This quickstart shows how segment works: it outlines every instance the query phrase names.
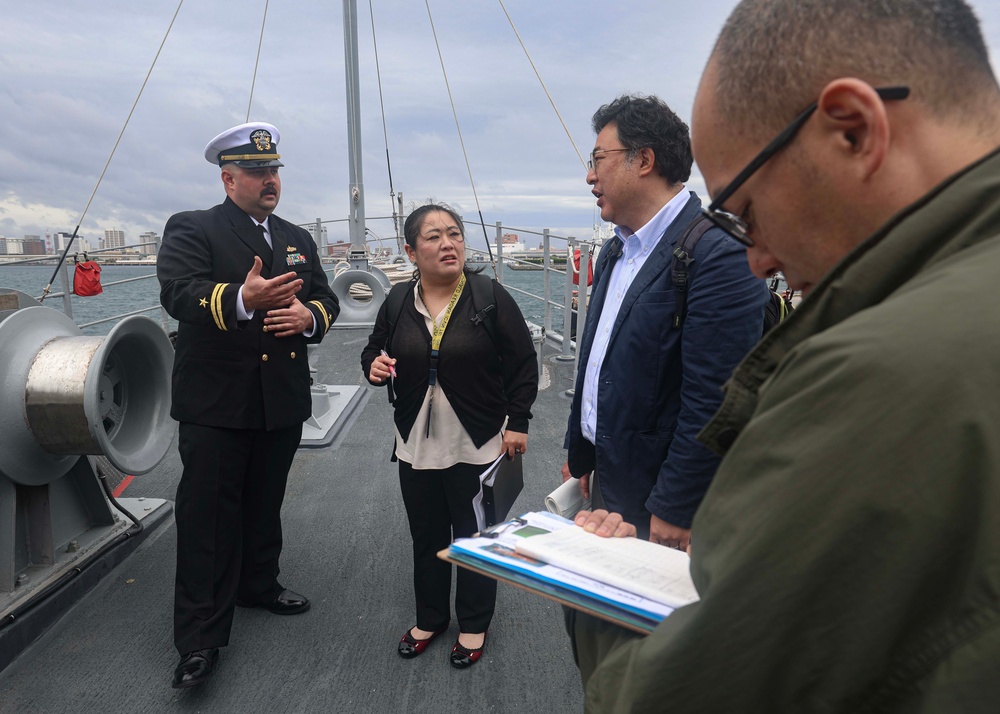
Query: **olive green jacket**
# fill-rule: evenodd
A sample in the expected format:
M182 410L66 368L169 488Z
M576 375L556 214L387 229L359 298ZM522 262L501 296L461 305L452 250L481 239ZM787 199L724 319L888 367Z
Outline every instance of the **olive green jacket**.
M951 179L899 214L848 256L818 286L787 321L767 335L731 377L723 405L699 438L727 454L694 520L692 574L702 601L676 611L647 638L636 639L595 624L575 629L589 712L894 712L999 712L1000 700L1000 152L995 152Z

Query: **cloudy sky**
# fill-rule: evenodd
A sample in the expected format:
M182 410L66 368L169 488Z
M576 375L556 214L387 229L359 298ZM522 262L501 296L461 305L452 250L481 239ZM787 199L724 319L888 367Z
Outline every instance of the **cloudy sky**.
M0 120L0 237L74 230L177 8L178 0L0 0ZM202 158L205 144L219 131L245 121L265 0L185 0L80 232L95 243L109 227L123 229L132 243L146 229L160 232L170 213L219 203L223 194L217 171ZM558 235L590 236L597 216L578 155L550 105L500 6L492 0L429 0L485 220L523 229L549 228ZM505 0L505 4L582 155L593 147L589 119L595 108L623 92L657 93L688 121L697 82L713 41L735 0L703 0L697 3L656 0ZM342 9L334 0L273 0L269 6L250 118L274 123L281 132L283 193L278 215L297 223L344 218L349 209ZM453 204L468 218L475 218L474 201L423 0L372 0L394 189L408 202L432 198ZM369 217L391 215L369 0L358 0L364 183ZM976 4L996 67L1000 51L1000 3L977 0ZM391 220L372 220L368 226L380 236L392 236ZM331 240L347 236L340 222L329 226ZM696 174L689 187L702 192L703 184Z

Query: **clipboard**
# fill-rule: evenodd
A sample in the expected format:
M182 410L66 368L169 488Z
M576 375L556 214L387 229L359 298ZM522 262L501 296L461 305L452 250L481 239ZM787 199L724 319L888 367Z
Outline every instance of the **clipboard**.
M484 561L471 562L455 556L447 548L436 553L439 559L495 580L509 584L575 610L583 612L645 636L651 633L659 623L598 601L580 594L545 583L521 576L514 572L495 567Z

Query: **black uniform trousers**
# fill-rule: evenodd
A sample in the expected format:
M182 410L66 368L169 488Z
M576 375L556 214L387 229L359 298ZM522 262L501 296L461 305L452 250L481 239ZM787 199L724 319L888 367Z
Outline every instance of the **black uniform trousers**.
M301 438L302 424L273 431L219 428L181 422L178 437L183 471L177 494L175 512L177 531L177 564L175 586L174 627L175 646L182 656L195 650L227 645L237 599L258 604L272 601L282 590L277 580L282 542L280 511L290 466Z
M414 571L413 576L416 607L416 627L435 632L446 628L450 620L450 598L452 565L437 558L437 552L448 547L454 538L468 537L479 530L472 504L473 497L480 491L479 475L485 470L486 465L460 464L441 470L414 470L410 464L399 460L400 484L413 544ZM480 633L488 630L495 608L497 581L459 567L457 576L455 609L461 633Z

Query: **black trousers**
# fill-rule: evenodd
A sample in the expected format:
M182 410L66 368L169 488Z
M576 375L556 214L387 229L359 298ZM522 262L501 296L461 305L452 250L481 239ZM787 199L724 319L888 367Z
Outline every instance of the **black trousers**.
M472 500L480 488L479 475L485 469L484 465L459 464L443 470L414 470L407 462L399 461L400 484L413 544L414 570L413 574L417 627L429 631L443 630L450 621L451 564L437 558L437 552L448 547L453 538L468 537L478 530ZM457 576L455 609L461 632L473 634L487 631L494 612L496 597L496 581L459 567Z
M227 645L237 599L258 603L272 601L282 590L277 580L282 542L280 513L288 472L301 437L301 424L275 431L227 429L180 423L178 441L183 470L176 497L177 553L174 616L174 643L181 656L195 650Z

